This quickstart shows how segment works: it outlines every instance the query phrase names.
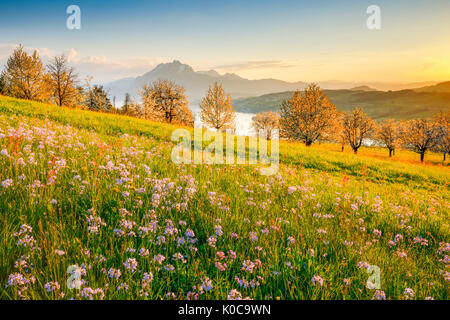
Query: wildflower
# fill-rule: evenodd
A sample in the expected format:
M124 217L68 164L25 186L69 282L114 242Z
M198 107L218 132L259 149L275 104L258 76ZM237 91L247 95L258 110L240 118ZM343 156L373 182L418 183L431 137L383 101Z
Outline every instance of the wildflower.
M288 187L288 194L290 195L296 191L297 189L297 188L293 186L289 186L291 187Z
M207 240L208 245L214 248L216 247L216 243L217 241L216 237L212 236L210 236Z
M323 286L323 278L318 275L314 275L312 279L311 280L313 286L320 285L318 286Z
M60 288L60 286L58 282L49 282L45 284L44 287L48 293L54 291L59 290Z
M384 291L380 290L376 290L374 293L374 294L372 298L374 300L386 300L386 296Z
M207 277L204 277L201 281L201 285L200 287L201 291L207 292L213 289L212 281Z
M296 243L295 242L295 238L291 236L287 238L288 242L288 245Z
M405 288L404 292L403 295L404 293L404 298L407 300L412 300L414 298L415 294L415 292L410 288Z
M137 259L132 258L128 258L126 262L123 263L123 264L128 271L131 272L132 272L136 271L138 264L136 260Z
M164 260L165 260L165 256L164 256L160 254L157 255L156 254L153 258L154 263L155 261L157 262L161 265Z
M122 273L120 269L118 269L110 268L108 271L108 275L110 278L119 279Z
M249 234L249 239L251 242L255 242L258 241L258 237L256 232L252 231Z
M54 251L55 254L60 256L65 255L65 251L63 251L58 249Z
M7 179L3 181L2 182L1 184L3 188L8 188L12 186L13 184L13 180L11 179Z
M232 289L228 295L227 299L230 300L242 300L242 294L238 291L236 289Z

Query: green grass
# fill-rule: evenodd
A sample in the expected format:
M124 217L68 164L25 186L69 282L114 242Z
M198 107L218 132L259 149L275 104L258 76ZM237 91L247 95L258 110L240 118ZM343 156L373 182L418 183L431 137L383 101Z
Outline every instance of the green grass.
M261 176L256 165L174 165L169 158L174 145L169 138L176 127L121 116L69 109L0 96L0 150L6 150L0 158L0 216L1 225L0 278L2 299L78 299L87 298L124 299L159 299L197 297L201 299L226 299L233 288L245 299L372 299L376 291L366 288L367 274L363 264L377 265L381 271L381 289L388 299L404 299L406 287L414 291L414 299L448 299L448 276L449 216L448 167L439 164L438 155L430 155L428 165L413 163L413 154L398 152L397 161L384 158L382 150L366 148L358 155L336 152L337 146L323 145L307 148L302 145L280 142L280 170L276 176ZM79 290L67 288L67 267L78 264L83 270L83 284ZM109 278L108 271L112 268L122 271L119 279ZM127 259L135 259L137 266L135 271L126 268ZM49 292L44 285L58 282L59 288ZM323 278L323 285L312 285L314 275ZM152 274L152 282L144 282L145 273ZM188 228L196 235L192 238L186 236ZM23 224L33 228L20 233ZM165 256L161 264L154 257ZM62 250L66 254L58 255L54 250Z

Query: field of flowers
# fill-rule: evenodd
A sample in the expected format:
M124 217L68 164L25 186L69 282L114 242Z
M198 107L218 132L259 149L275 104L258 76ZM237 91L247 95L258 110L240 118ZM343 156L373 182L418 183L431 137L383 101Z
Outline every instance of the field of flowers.
M418 299L448 299L450 276L450 251L448 167L441 165L422 165L348 154L280 142L280 171L274 176L261 176L256 165L175 165L169 159L173 145L169 138L174 127L126 117L63 108L8 98L0 97L0 269L0 299ZM380 267L381 289L367 289L370 265ZM68 287L74 264L82 270L79 289Z

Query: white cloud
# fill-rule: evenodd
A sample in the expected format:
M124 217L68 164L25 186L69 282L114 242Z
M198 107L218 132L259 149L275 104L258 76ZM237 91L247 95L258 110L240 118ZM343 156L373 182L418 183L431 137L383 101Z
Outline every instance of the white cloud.
M77 71L81 79L89 75L94 77L94 82L103 83L126 77L135 77L149 71L160 63L169 61L167 59L153 58L146 58L140 57L129 59L112 60L104 56L82 56L75 48L71 48L63 52L67 57L69 62ZM19 44L4 43L0 43L0 65L2 69L11 53ZM35 49L42 59L45 64L53 57L62 52L56 52L47 48L35 48L25 47L25 52L32 53Z

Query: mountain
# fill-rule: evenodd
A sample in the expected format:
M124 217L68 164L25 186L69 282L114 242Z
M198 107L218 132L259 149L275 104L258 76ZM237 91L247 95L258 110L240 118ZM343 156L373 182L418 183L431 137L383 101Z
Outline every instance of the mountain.
M364 85L363 86L359 86L349 89L352 91L377 91L377 90L368 86Z
M302 82L296 82L292 83L273 79L251 80L242 78L235 74L229 73L222 75L213 70L195 72L191 66L181 63L180 61L174 60L173 62L160 64L152 70L136 78L125 78L106 84L105 87L108 90L111 97L115 96L119 102L127 92L138 99L138 89L144 85L159 79L167 79L172 80L186 88L186 93L191 103L198 103L205 94L209 86L213 85L215 81L222 83L224 90L234 98L257 96L264 94L290 90L302 89L306 87L306 83Z
M385 91L339 90L324 90L324 92L337 107L340 111L349 111L356 107L361 107L368 115L377 120L389 118L400 119L423 118L428 118L441 111L450 111L450 92L418 92L414 90ZM237 99L232 103L237 112L254 113L269 111L278 111L283 100L288 99L294 95L292 91L283 92L242 99Z

